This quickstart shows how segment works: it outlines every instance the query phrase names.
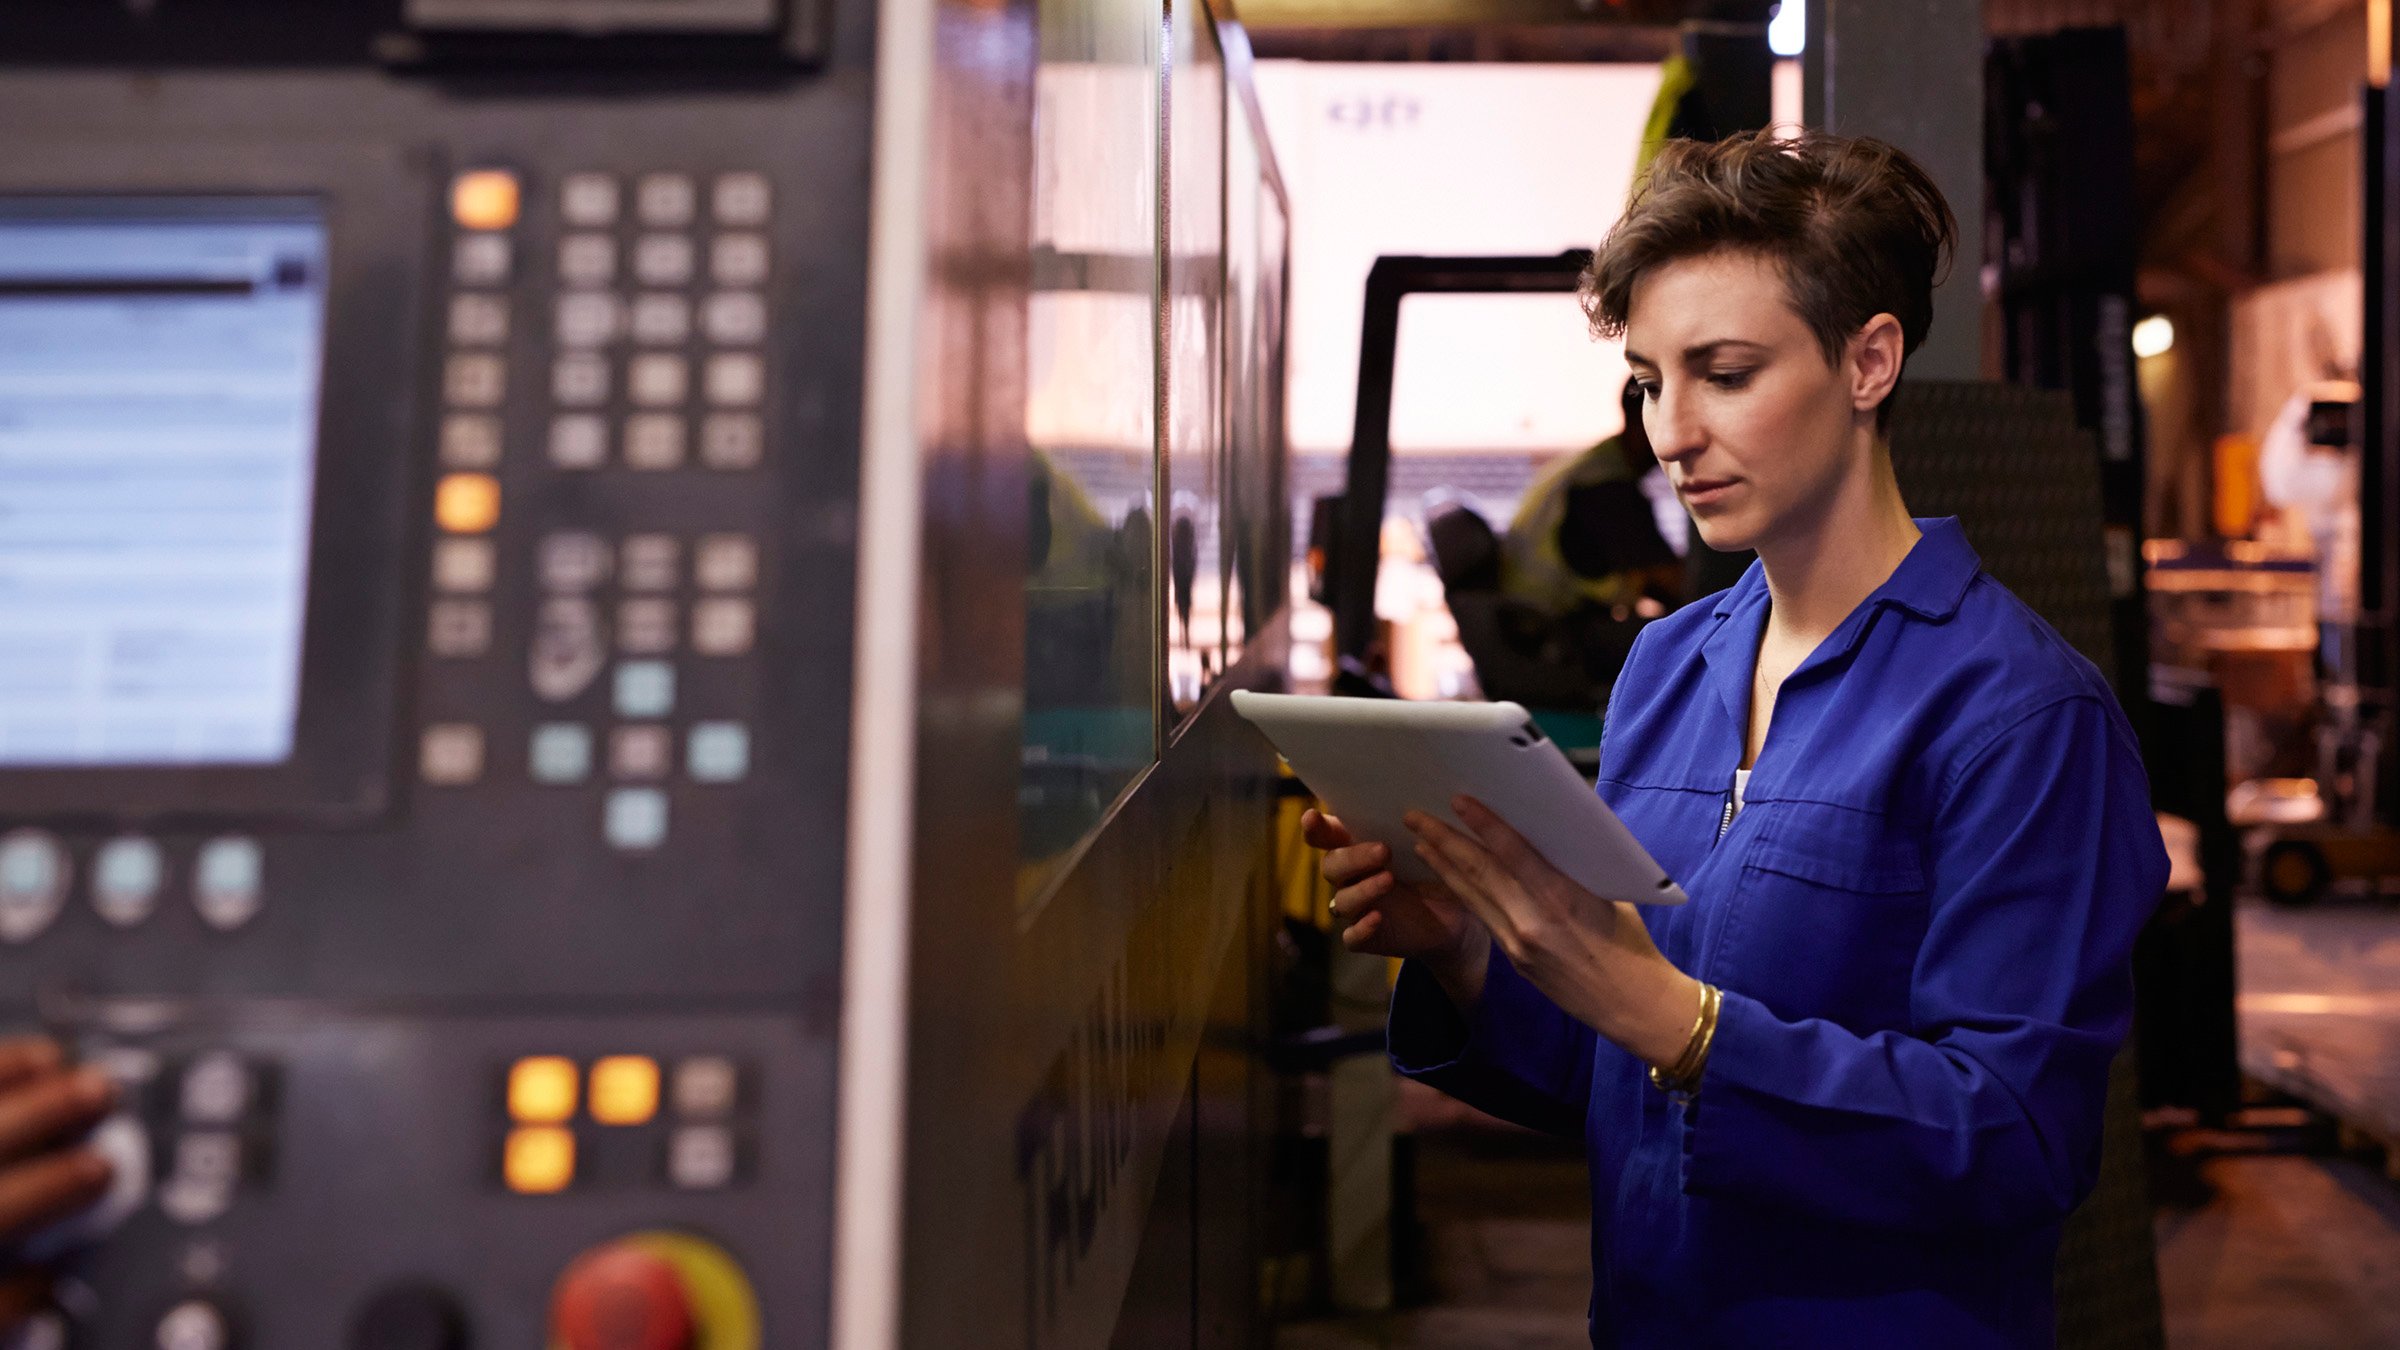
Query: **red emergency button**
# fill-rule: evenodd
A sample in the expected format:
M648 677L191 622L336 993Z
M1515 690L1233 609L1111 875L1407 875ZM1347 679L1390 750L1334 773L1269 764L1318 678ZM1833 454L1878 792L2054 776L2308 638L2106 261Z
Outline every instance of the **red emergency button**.
M593 1249L575 1260L557 1280L551 1306L552 1334L564 1350L695 1350L695 1314L684 1277L675 1264L657 1253L626 1242L615 1242Z

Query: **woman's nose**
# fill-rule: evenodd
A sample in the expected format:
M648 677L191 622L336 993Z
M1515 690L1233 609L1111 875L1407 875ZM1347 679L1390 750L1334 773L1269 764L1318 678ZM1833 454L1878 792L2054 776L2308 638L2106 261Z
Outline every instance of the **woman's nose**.
M1649 402L1644 415L1645 428L1657 457L1663 462L1672 462L1696 453L1705 443L1705 438L1687 400L1673 389L1663 389Z

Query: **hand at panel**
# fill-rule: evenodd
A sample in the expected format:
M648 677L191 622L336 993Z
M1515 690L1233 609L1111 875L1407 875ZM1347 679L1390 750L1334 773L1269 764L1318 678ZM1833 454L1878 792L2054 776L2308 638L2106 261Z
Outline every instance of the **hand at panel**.
M110 1165L82 1141L115 1103L115 1089L97 1070L70 1068L56 1044L41 1037L0 1040L0 1244L13 1245L32 1233L91 1204L105 1192L113 1175ZM0 1268L0 1331L11 1330L48 1303L49 1272L14 1265Z

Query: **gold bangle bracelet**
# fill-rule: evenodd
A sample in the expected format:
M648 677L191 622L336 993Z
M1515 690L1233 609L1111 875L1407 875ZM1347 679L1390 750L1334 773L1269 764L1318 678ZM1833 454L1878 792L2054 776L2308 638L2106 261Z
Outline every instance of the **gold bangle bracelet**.
M1648 1075L1653 1086L1673 1094L1688 1095L1699 1074L1711 1045L1721 1001L1721 991L1716 986L1704 984L1702 1006L1684 1050L1670 1068L1650 1067Z

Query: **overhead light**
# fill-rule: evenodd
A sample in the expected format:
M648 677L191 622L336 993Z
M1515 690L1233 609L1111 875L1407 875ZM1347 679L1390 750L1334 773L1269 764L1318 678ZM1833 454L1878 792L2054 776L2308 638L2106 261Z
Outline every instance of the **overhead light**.
M2131 332L2132 346L2136 356L2146 358L2162 355L2173 348L2175 337L2172 322L2164 315L2153 315L2136 323Z
M1806 36L1806 0L1782 0L1770 22L1768 32L1769 44L1775 55L1782 57L1796 57L1804 51Z

